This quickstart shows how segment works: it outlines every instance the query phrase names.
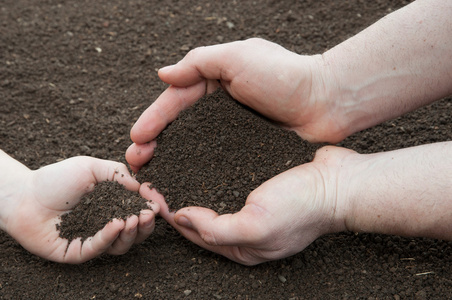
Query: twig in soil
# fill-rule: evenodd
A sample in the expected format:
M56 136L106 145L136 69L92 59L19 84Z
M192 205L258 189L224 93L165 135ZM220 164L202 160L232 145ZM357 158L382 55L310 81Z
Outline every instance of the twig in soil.
M434 273L436 272L431 271L427 272L419 273L415 274L415 276L420 276L432 274L436 274Z

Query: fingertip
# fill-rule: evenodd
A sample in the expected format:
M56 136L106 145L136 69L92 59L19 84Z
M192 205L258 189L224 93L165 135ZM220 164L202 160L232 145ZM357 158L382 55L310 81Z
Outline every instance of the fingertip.
M140 195L147 200L151 200L152 194L151 190L152 190L150 182L145 182L141 184L139 191Z
M130 139L135 143L130 146L132 146L136 143L143 143L142 140L142 136L144 136L143 131L145 129L141 128L143 127L141 123L142 123L141 116L137 121L132 127L130 131ZM145 113L147 111L146 109Z
M136 174L138 173L141 168L141 166L137 166L131 165L129 163L129 166L132 172Z
M166 66L159 69L158 71L158 75L162 80L162 76L164 78L168 73L172 73L171 72L174 68L175 65L174 64L172 65Z
M105 226L101 231L110 238L106 238L109 239L113 236L115 236L119 235L120 231L124 229L126 224L126 223L124 220L115 218L105 225Z
M131 229L136 228L139 222L139 217L136 215L132 215L128 217L127 217L124 229Z
M218 214L218 213L211 209L205 207L201 207L191 206L190 207L186 207L179 209L176 213L176 217L184 216L191 219L201 217L204 219L210 219L214 218L219 215Z
M103 229L99 231L91 238L87 242L83 243L82 251L81 256L85 259L90 259L106 251L117 239L120 235L125 226L125 221L120 219L114 219L106 224Z
M182 215L178 216L174 216L176 217L174 219L177 225L190 229L192 229L194 228L192 223L186 216Z
M199 80L199 76L193 80L193 76L191 72L187 72L187 70L184 66L184 60L178 61L178 63L160 68L158 71L158 75L161 80L166 83L171 85L184 86L188 86Z
M155 140L143 144L139 144L135 143L131 144L126 151L126 159L130 166L133 172L137 173L141 168L145 164L151 159L154 154L154 150L157 145Z
M120 169L115 170L114 179L116 181L120 184L124 186L127 190L134 192L138 192L141 184L137 181L135 177L132 176L126 166L124 164L124 167Z
M160 206L164 203L166 204L165 200L162 194L161 194L154 188L152 188L152 184L150 182L146 182L141 184L139 191L140 195L144 198L148 200L152 201L153 204L158 203L156 204Z
M153 224L155 219L155 215L154 211L148 210L143 210L140 212L139 221L139 226L142 227L147 228L152 227Z
M158 114L156 115L154 104L153 104L147 108L132 127L130 133L130 137L133 142L137 144L144 144L156 138L160 131L159 132L159 128L164 125L160 123L163 121L160 119Z
M134 153L135 143L132 143L127 149L125 153L125 158L132 170L132 171L136 173L135 170L138 166L136 166L132 163L134 163Z
M108 248L107 253L114 255L121 255L127 252L134 243L138 234L138 228L139 220L137 215L131 215L126 219L124 228L123 228L112 242Z
M174 221L176 224L189 229L193 229L198 228L199 224L200 228L204 227L208 224L212 224L213 220L219 216L216 212L210 209L202 207L186 207L177 211L174 215Z
M139 217L138 232L136 238L134 242L136 244L143 242L154 230L155 226L155 215L153 211L149 210L142 210L140 213Z

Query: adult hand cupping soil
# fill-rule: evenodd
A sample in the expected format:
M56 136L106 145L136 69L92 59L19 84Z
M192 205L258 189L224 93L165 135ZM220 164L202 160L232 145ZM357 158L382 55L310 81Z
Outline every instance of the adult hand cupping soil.
M194 103L203 95L214 91L220 84L232 97L282 125L294 130L302 137L310 141L325 141L336 142L345 137L330 111L321 89L313 88L323 86L316 82L321 80L320 75L315 72L320 56L301 56L289 51L278 45L261 39L251 39L249 40L214 46L198 48L192 51L176 65L159 70L160 78L171 85L141 116L131 130L131 137L134 143L127 151L126 157L133 171L137 172L153 155L154 139L183 110Z
M79 239L73 240L68 246L68 240L60 238L55 226L58 222L59 216L69 211L79 202L82 196L93 189L96 183L109 180L115 180L122 184L129 190L139 192L140 184L131 177L125 165L120 163L88 157L75 157L32 171L0 150L0 159L2 164L0 198L1 203L0 220L0 228L8 233L30 252L47 259L58 262L71 263L80 263L91 259L103 253L116 254L123 254L135 243L140 242L150 235L154 227L154 216L159 210L159 205L153 205L151 210L142 211L139 217L131 216L126 221L115 219L109 223L93 237L86 240L82 243Z
M347 149L333 146L324 147L318 150L313 161L291 169L267 181L249 195L245 205L239 213L220 215L210 209L199 207L187 207L171 213L164 199L153 189L144 188L140 190L142 197L156 201L161 205L160 215L188 239L205 248L243 264L252 265L289 256L302 250L321 235L340 231L369 232L407 236L418 236L452 240L452 230L450 221L452 217L452 202L449 197L452 192L450 171L452 167L452 142L443 142L387 152L363 155Z
M175 213L170 211L163 197L157 193L155 189L142 188L141 193L143 197L160 203L161 208L160 215L188 239L204 248L223 255L234 261L248 265L252 265L289 256L302 250L320 236L327 233L345 230L345 215L347 207L346 199L337 197L339 193L335 184L343 157L354 154L356 152L342 148L330 146L318 150L314 161L291 169L268 180L249 195L244 206L238 213L219 215L211 209L200 207L193 207L183 208Z
M171 86L141 115L131 131L132 144L125 155L133 171L137 172L153 156L154 139L178 114L205 94L213 91L220 85L237 100L266 116L294 130L303 138L311 142L338 142L353 133L401 115L451 94L451 68L450 51L452 44L451 40L450 1L430 1L416 1L382 19L353 37L320 55L307 56L293 53L275 44L259 39L254 39L194 49L175 65L161 69L159 73L160 78ZM404 26L416 20L411 27Z

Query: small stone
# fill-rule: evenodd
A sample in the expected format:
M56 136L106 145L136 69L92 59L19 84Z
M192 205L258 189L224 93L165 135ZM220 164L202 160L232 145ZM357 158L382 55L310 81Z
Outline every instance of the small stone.
M416 292L415 297L416 300L422 300L427 299L427 295L425 291L423 290L419 290L421 291Z
M186 51L190 50L190 47L187 45L182 45L180 48L181 51Z
M184 293L185 296L189 296L192 292L191 290L185 290Z
M278 275L278 278L281 283L285 283L287 280L284 276L280 275Z

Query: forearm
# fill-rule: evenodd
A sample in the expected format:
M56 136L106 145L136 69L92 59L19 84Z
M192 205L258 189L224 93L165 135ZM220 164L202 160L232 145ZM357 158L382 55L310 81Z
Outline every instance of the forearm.
M343 128L345 136L398 116L446 96L452 94L452 12L452 0L418 0L403 8L388 15L353 37L324 53L321 62L326 78L320 85L326 88L326 97L333 101L333 116L339 116L338 125Z
M347 195L346 201L350 204L345 224L348 230L358 232L371 232L409 236L421 236L452 240L452 142L444 142L387 152L373 154L352 156L353 172L347 173L350 184L348 190L341 195Z
M14 207L18 194L24 192L25 187L19 183L24 182L25 174L30 171L27 167L22 164L5 153L4 151L0 150L0 166L1 164L0 173L0 230L7 230L5 225L7 219Z

